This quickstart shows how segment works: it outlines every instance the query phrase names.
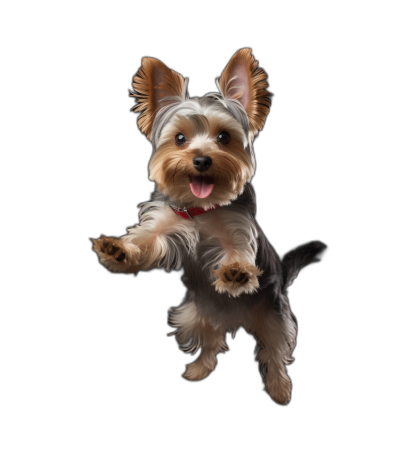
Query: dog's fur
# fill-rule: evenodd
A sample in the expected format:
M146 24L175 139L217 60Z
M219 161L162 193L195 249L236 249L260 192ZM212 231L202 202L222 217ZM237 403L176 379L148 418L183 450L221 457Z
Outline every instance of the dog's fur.
M234 334L241 326L257 340L256 357L267 392L277 403L288 404L291 396L291 382L285 367L293 361L292 354L296 344L297 323L289 305L287 290L301 268L315 261L326 246L320 242L312 242L291 251L281 261L255 220L256 207L255 194L250 182L255 170L253 140L263 127L271 105L271 95L268 91L267 75L254 58L250 49L241 49L233 56L217 82L219 93L211 93L199 98L190 98L187 89L187 80L155 58L143 57L142 66L133 78L133 96L137 103L133 110L140 113L137 125L152 143L153 151L149 166L150 178L157 184L150 201L140 205L139 224L128 230L128 234L117 239L103 236L92 243L102 265L114 272L133 273L154 268L184 269L183 281L188 290L182 305L169 310L169 325L175 328L174 334L182 350L193 354L201 348L200 356L187 367L184 377L190 380L202 380L213 371L217 363L216 355L226 350L225 336L228 331ZM181 218L169 206L180 208L199 207L209 211L192 219ZM212 158L212 166L200 172L194 165L194 157L205 156ZM214 188L206 197L192 189L191 180L205 182L206 188ZM228 133L231 140L223 142L222 133ZM186 140L182 143L176 140L182 133Z

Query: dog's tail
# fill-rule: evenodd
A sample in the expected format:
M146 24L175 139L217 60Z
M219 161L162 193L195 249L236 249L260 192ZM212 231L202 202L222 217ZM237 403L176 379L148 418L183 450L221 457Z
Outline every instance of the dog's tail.
M323 252L328 246L319 241L313 241L306 244L302 245L287 253L283 258L281 262L283 271L283 292L291 285L301 269L310 264L315 262L319 262L321 260L316 256Z

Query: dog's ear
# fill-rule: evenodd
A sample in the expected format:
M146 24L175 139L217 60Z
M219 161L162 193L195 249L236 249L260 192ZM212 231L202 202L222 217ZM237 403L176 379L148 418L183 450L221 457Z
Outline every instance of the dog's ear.
M130 92L130 96L135 98L137 104L130 110L140 113L138 120L139 129L145 134L148 139L151 139L154 120L157 113L161 108L175 102L184 101L187 97L187 81L181 75L167 67L164 63L157 59L149 57L143 57L141 67L133 77L132 84L133 91Z
M258 67L258 63L255 59L250 48L244 48L237 51L226 66L219 79L217 79L217 85L225 98L238 100L244 108L249 118L250 129L254 137L263 127L271 105L271 93L267 91L268 85L267 79L268 75L262 68Z

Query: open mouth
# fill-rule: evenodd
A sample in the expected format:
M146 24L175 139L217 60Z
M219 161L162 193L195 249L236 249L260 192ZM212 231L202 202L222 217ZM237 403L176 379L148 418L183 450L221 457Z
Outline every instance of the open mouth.
M190 186L191 191L196 197L201 198L205 198L209 196L213 190L214 186L214 179L209 176L189 176Z

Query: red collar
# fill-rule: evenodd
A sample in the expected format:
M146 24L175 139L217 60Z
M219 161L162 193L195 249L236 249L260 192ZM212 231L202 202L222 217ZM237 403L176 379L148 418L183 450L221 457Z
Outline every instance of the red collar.
M181 210L177 209L172 206L170 206L173 211L179 216L184 219L192 219L196 216L206 213L218 208L219 206L220 205L215 205L215 206L211 208L206 210L200 207L185 209Z

